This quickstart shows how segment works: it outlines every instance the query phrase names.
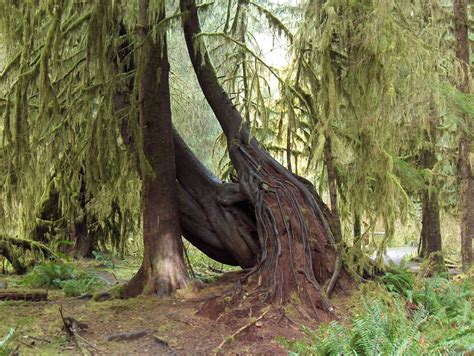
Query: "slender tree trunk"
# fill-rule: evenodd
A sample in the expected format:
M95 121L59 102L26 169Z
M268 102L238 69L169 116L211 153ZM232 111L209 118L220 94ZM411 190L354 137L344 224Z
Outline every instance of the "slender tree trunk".
M353 232L354 242L354 246L358 244L360 245L361 238L362 232L360 215L357 213L354 214Z
M261 253L257 264L246 277L247 286L258 295L264 296L267 302L282 304L289 303L295 295L312 311L313 317L328 318L333 310L321 291L320 285L328 281L334 273L336 253L334 246L335 242L324 215L322 206L308 188L290 172L273 159L259 144L255 138L250 138L248 127L238 111L234 107L219 82L202 40L195 37L201 32L195 2L191 0L181 0L181 6L184 32L190 58L202 90L217 118L226 136L230 158L239 176L240 191L254 207Z
M144 254L142 266L126 287L123 296L132 297L142 293L160 295L170 294L177 289L185 287L188 281L183 255L183 251L179 221L173 137L171 118L169 83L169 66L167 54L166 33L158 35L156 40L148 32L148 0L140 0L139 5L139 16L141 24L144 46L141 50L146 53L145 66L140 86L140 113L143 137L143 151L152 171L142 172L143 233L144 237ZM163 5L157 22L165 18L165 9Z
M325 162L327 170L328 187L329 189L330 199L332 218L332 223L333 231L336 243L340 243L342 240L342 232L341 225L339 217L337 197L336 174L333 157L332 148L332 141L330 137L326 138L324 153L325 155Z
M431 193L427 191L423 193L422 204L422 225L420 243L421 241L421 247L419 253L420 257L426 258L431 254L435 252L442 252L442 244L440 228L440 221L438 197L436 193L429 194Z
M96 245L92 234L89 234L88 227L88 219L86 203L87 203L87 190L86 175L81 170L81 185L79 194L80 198L79 205L81 215L78 220L73 222L69 228L69 240L73 243L72 247L67 249L68 254L74 257L78 257L89 258L94 257L92 253Z
M435 261L441 267L443 264L443 259L441 254L442 250L442 243L440 223L439 196L436 177L432 178L430 186L425 187L422 196L422 227L420 236L419 257L426 258L433 254ZM425 169L432 170L437 162L434 150L434 142L436 142L436 125L435 114L429 123L429 129L425 133L426 143L427 147L423 149L421 156L421 166Z
M336 245L337 255L335 263L335 272L329 282L327 290L327 294L330 295L335 285L339 273L342 267L342 258L339 250L342 248L342 231L338 208L337 198L336 173L334 163L331 138L327 135L324 150L325 158L325 162L327 170L328 187L330 196L332 228Z
M289 122L288 124L287 131L286 152L287 168L290 172L292 171L291 156L291 127Z
M472 132L472 124L468 118L464 116L464 122L466 126L461 131L459 142L459 155L458 164L460 184L461 244L461 248L462 266L464 270L469 269L473 261L472 242L474 238L474 188L472 168L470 164L470 151ZM468 9L468 0L454 0L454 27L456 42L456 54L463 70L463 78L458 84L458 89L465 93L469 93L469 58L468 19L467 11Z

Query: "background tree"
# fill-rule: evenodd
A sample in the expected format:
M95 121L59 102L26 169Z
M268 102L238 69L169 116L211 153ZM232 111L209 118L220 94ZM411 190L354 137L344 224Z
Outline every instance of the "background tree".
M463 269L467 270L472 264L473 259L472 250L472 241L474 237L474 189L472 168L470 162L470 156L472 140L472 116L470 119L468 114L464 114L459 141L459 160L458 164L460 183L460 202L461 224L461 239L462 247L461 252ZM454 30L456 41L456 54L461 66L461 77L458 83L458 90L464 93L469 93L470 91L469 47L468 31L469 27L468 18L468 0L455 0L453 8L454 14Z

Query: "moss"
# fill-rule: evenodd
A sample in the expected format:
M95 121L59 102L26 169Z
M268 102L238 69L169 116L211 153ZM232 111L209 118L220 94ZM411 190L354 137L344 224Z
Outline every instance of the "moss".
M444 262L443 256L441 252L435 252L430 254L428 258L422 263L420 267L419 276L423 278L428 277L439 275L448 272Z
M124 297L124 293L125 285L116 285L118 286L111 287L108 291L104 292L95 293L92 298L94 301L98 301L98 302L111 299L113 300L116 299L123 299Z

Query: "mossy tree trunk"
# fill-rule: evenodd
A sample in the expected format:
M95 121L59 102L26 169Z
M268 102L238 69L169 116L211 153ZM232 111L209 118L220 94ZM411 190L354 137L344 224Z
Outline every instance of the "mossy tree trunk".
M314 317L329 318L333 310L322 292L322 285L329 281L333 275L336 257L335 242L319 201L299 179L272 158L249 133L249 129L241 115L235 108L219 82L204 44L195 37L201 33L196 5L193 0L181 0L181 9L183 13L183 27L189 55L202 90L217 118L225 134L230 158L239 176L240 191L255 209L257 231L261 249L258 262L248 274L246 280L248 287L253 289L267 302L281 304L290 303L292 296L298 296L302 303L307 306ZM345 279L348 274L342 273Z
M472 168L470 164L470 152L472 141L472 120L465 116L465 127L462 128L459 141L458 160L458 165L460 184L460 204L461 246L461 250L462 266L464 270L469 269L473 261L472 242L474 238L474 188ZM458 89L462 92L469 93L469 44L468 31L469 27L468 18L468 0L455 0L453 8L454 10L454 28L456 43L456 54L463 70L463 77L458 84Z
M169 66L167 52L166 34L151 36L148 29L149 14L148 9L149 4L147 0L140 0L139 5L139 12L144 50L147 55L140 86L140 115L143 138L143 146L144 154L153 172L142 172L142 188L144 255L141 267L137 273L126 286L124 290L124 296L131 297L141 294L165 295L186 286L188 278L184 261L178 210L175 163L169 87ZM162 6L157 22L165 18L165 10Z
M436 176L433 176L429 183L424 189L422 193L422 225L420 237L419 256L423 258L429 258L433 253L433 261L437 263L440 268L443 264L442 251L442 243L440 221L439 194ZM426 143L424 148L421 153L421 164L422 168L432 171L437 161L434 147L436 140L436 122L433 115L429 123L429 132L425 131Z
M91 258L93 257L93 252L96 247L96 242L93 234L91 234L88 227L87 200L87 187L86 176L83 170L81 170L81 184L79 194L79 204L80 210L78 218L70 224L69 231L69 239L72 244L67 250L68 254L74 257Z

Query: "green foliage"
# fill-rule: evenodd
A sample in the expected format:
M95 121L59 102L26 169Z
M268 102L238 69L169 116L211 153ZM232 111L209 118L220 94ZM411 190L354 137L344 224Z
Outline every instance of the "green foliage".
M374 293L373 287L371 292L361 297L362 309L353 316L349 323L333 322L316 330L304 329L307 336L305 340L292 341L281 339L280 342L296 354L340 355L352 354L357 355L393 355L450 354L473 350L474 342L474 315L472 308L474 293L472 282L466 278L458 282L439 277L430 279L416 279L403 269L395 269L380 279L390 294L382 297L379 292Z
M40 287L45 288L58 289L62 289L67 296L76 296L93 291L102 285L101 281L95 276L86 272L78 271L77 268L72 265L64 263L59 263L50 262L36 265L33 270L24 277L23 284L26 286L36 288Z
M363 301L364 310L362 314L356 316L351 320L350 327L346 327L338 322L333 322L321 328L315 332L308 329L304 330L311 341L307 342L285 342L286 346L295 352L303 354L334 355L346 355L350 354L363 355L383 355L420 354L425 350L422 346L423 338L421 332L421 326L427 321L427 313L423 310L417 310L410 319L406 313L404 304L399 300L394 300L394 305L390 306L378 300Z
M401 267L394 267L387 272L379 279L391 293L402 295L411 301L412 298L413 291L415 284L415 278L413 274L406 269Z

